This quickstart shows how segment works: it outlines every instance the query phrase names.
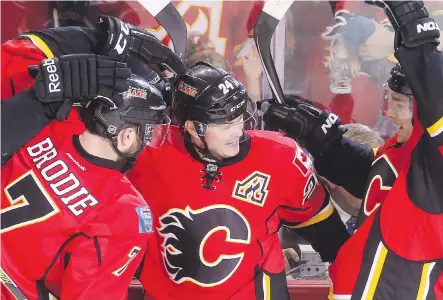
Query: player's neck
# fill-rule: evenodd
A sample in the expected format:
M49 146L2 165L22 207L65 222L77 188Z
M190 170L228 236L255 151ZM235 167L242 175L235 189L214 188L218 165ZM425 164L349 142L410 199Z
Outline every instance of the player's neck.
M81 145L85 151L94 156L105 159L116 161L119 157L112 145L110 141L100 136L93 134L86 129L81 135L80 133L79 140Z

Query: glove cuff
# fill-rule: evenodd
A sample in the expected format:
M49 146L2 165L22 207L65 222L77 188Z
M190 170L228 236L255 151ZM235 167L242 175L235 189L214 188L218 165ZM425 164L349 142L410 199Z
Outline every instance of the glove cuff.
M400 32L402 39L403 44L407 47L416 47L428 43L432 43L439 44L440 30L438 25L433 19L429 17L425 17L411 23L407 24L400 28Z
M54 57L43 60L40 64L40 70L39 74L35 77L35 84L36 94L40 101L44 103L48 103L55 102L63 100L63 85L62 72L59 60L57 57Z
M99 38L99 42L97 47L98 52L107 56L118 59L120 61L122 57L125 57L129 48L130 36L130 25L121 21L115 17L102 15L96 25L96 29L98 32Z

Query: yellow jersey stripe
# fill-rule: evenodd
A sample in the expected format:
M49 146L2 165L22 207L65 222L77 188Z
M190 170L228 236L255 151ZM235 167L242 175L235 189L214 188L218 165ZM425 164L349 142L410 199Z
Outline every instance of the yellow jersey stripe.
M30 39L34 45L38 47L45 55L48 58L54 57L54 55L46 43L39 37L35 35L31 34L24 34L23 37L26 37Z
M295 226L288 226L286 227L295 228L301 228L309 226L323 221L329 217L330 217L334 210L334 208L330 201L327 206L324 208L317 214L308 220Z
M427 130L431 137L434 137L438 135L442 132L443 132L443 117L441 118L431 126L427 128Z
M264 300L271 300L271 293L270 278L268 274L263 273L263 288Z
M429 277L432 270L436 263L432 262L433 263L428 263L424 264L422 271L419 288L417 295L417 300L425 300L427 296L429 289Z
M363 294L362 299L368 300L372 300L374 296L375 292L383 267L388 251L386 247L380 242L377 249L375 256L365 288Z

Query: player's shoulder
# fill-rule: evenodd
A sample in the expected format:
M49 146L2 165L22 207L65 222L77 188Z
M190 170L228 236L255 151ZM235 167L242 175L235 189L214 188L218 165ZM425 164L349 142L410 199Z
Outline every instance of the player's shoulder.
M49 136L57 143L58 142L63 141L67 138L71 139L73 135L79 135L84 132L86 128L84 124L81 120L76 110L73 110L67 119L62 121L53 120L46 126L42 129L41 134Z
M251 138L251 149L256 153L263 153L262 156L266 156L281 170L288 170L288 172L294 172L290 170L296 170L295 173L299 173L302 177L306 177L313 172L313 164L308 152L303 149L295 140L289 138L278 132L266 131L256 131L252 132L248 132Z
M116 201L115 204L125 206L131 206L135 207L147 204L143 197L138 190L137 190L126 176L121 177L116 184L116 190L115 188L116 198L115 196Z
M254 144L265 145L273 148L290 149L296 149L298 145L293 139L284 136L282 133L278 132L263 130L255 130L247 132Z
M148 224L148 218L152 221L152 217L149 206L143 197L134 187L125 176L114 176L113 181L110 182L110 188L105 191L102 199L97 197L98 201L103 200L104 203L96 208L89 221L94 220L99 224L105 226L108 234L114 236L122 236L129 238L137 236L141 233L145 233L152 232L152 226Z
M103 209L107 211L120 212L122 213L130 211L131 213L137 207L147 206L147 204L144 198L125 175L121 174L116 176L115 172L109 174L108 179L107 188L102 192L103 194L101 198L99 194L98 196L104 201Z

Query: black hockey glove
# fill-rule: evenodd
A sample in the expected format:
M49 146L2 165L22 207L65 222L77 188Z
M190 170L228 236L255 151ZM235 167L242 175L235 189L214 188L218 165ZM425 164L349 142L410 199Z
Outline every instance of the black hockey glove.
M72 54L43 60L39 66L32 66L28 67L31 77L35 78L35 89L37 97L44 105L48 119L56 118L60 120L66 119L74 103L85 103L92 100L100 101L103 104L111 108L115 108L122 104L123 100L120 94L129 88L126 79L130 77L132 71L123 63L118 62L111 58L89 54Z
M165 78L162 73L160 69L153 65L149 66L143 64L143 70L140 72L146 80L160 91L163 97L163 99L169 107L171 104L171 88L175 80L175 77L169 78ZM134 71L131 67L131 70L134 74Z
M430 18L427 10L424 6L423 1L365 1L366 3L383 8L391 23L396 32L396 35L394 43L394 49L399 48L402 44L406 47L414 47L428 43L432 43L439 44L440 31L438 26L434 19Z
M184 74L186 71L185 65L178 55L174 53L171 49L165 46L153 35L147 31L136 27L111 16L101 16L97 25L97 30L101 36L98 50L105 55L116 58L120 61L124 62L128 62L128 57L134 57L138 59L142 59L147 64L154 64L167 66L172 71L178 74Z
M295 106L291 105L284 105L275 103L271 103L264 116L264 122L270 127L284 131L290 137L296 140L312 154L315 156L320 154L329 147L331 143L342 136L347 130L341 125L341 121L339 117L332 113L322 111L307 103L300 103Z

